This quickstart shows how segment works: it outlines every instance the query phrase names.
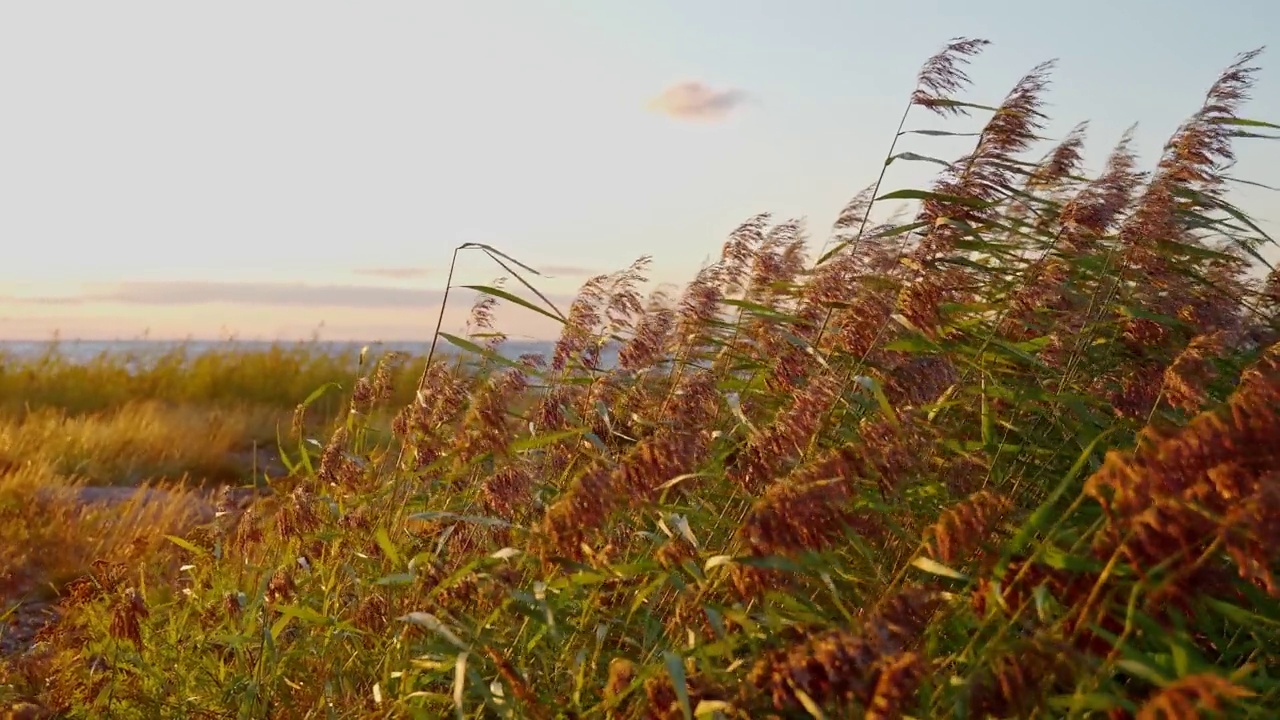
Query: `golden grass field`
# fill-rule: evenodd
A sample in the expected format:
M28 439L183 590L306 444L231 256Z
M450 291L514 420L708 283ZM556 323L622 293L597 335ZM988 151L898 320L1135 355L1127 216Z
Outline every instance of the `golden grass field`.
M969 101L965 64L987 44L959 38L925 62L886 160L912 162L909 127L947 133L958 115L981 123L972 151L947 165L929 189L868 188L845 207L830 237L811 238L801 222L747 219L681 293L642 295L649 259L587 282L564 313L532 293L482 295L465 337L443 336L441 350L420 358L338 357L306 344L192 355L178 349L138 370L127 356L4 358L0 381L0 705L14 717L209 718L1085 718L1275 717L1280 700L1280 278L1262 259L1274 242L1227 200L1229 160L1280 127L1244 115L1256 53L1229 65L1146 171L1125 135L1096 176L1082 173L1083 125L1040 156L1027 157L1042 129L1050 67L1035 67L1000 101ZM564 329L549 357L504 355L491 310L500 301L556 318ZM876 204L918 200L909 220L873 221ZM518 261L489 246L469 245L521 279L537 284ZM618 348L616 364L597 362L608 344Z

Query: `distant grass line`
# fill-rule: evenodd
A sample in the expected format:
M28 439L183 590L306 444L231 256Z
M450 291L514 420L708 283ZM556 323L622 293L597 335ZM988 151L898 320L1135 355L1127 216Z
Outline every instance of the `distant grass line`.
M78 717L915 718L1200 717L1271 718L1280 701L1280 276L1259 258L1272 240L1226 199L1236 145L1280 128L1240 114L1257 70L1248 52L1223 72L1148 173L1140 170L1126 133L1096 177L1082 171L1083 125L1035 159L1051 65L1033 67L998 104L963 100L966 64L988 43L958 37L923 65L902 120L972 114L986 119L971 152L946 166L931 188L882 191L887 174L845 206L816 261L801 222L748 218L680 294L641 294L649 259L589 280L564 312L496 287L475 302L466 337L441 336L471 357L399 367L371 358L357 369L288 351L168 365L125 378L110 361L77 370L54 361L0 377L15 398L71 415L115 407L112 441L68 448L33 411L15 414L11 445L38 459L0 485L7 539L61 552L8 552L3 570L30 587L47 575L61 614L23 652L0 661L0 702L25 703L23 712ZM109 464L133 424L166 445L169 436L144 420L165 403L204 412L219 404L298 411L280 445L292 485L269 501L194 527L137 516L110 525L76 516L67 504L20 508L24 487L67 479L50 474L62 456ZM504 355L491 310L502 300L561 320L563 332L549 355ZM918 201L911 220L871 221L884 200ZM475 246L511 276L533 290L520 262L489 246ZM916 131L898 130L884 164L922 160L901 147ZM599 362L607 343L620 343L614 363Z
M348 390L361 369L359 349L339 353L320 343L280 343L263 348L243 349L234 345L203 347L198 353L182 342L160 353L141 354L127 350L108 350L87 361L70 358L55 342L38 356L0 355L0 410L56 408L75 413L102 411L140 400L156 400L182 404L249 405L291 409L315 388L334 382ZM315 409L335 414L342 408L339 400L325 400ZM422 369L409 363L403 371L406 377L415 377ZM400 398L407 402L413 395L408 391Z

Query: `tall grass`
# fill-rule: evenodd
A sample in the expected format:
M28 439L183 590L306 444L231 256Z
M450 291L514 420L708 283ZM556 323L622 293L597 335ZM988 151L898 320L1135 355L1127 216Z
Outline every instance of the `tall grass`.
M902 121L969 114L986 120L970 154L950 163L930 189L863 192L847 206L821 256L812 259L800 224L760 215L745 222L679 297L642 297L646 259L615 275L592 278L563 316L564 332L550 358L502 359L481 302L471 339L456 339L482 356L481 373L431 361L405 401L391 377L368 370L325 437L298 436L285 453L305 478L290 494L176 537L158 555L106 562L66 591L63 616L28 653L5 662L0 691L40 709L84 717L1085 717L1188 717L1210 709L1260 719L1280 705L1280 344L1280 279L1256 254L1267 237L1227 199L1225 169L1237 141L1276 128L1238 115L1255 73L1251 52L1225 71L1147 174L1123 137L1096 178L1081 175L1082 127L1037 161L1023 158L1039 138L1049 66L1034 67L994 108L961 99L965 65L986 43L959 38L924 65ZM872 223L875 204L904 199L921 203L911 222ZM612 338L623 342L616 368L599 368L598 349ZM381 409L396 412L388 438L365 422ZM899 130L890 158L919 158L897 147L913 131Z

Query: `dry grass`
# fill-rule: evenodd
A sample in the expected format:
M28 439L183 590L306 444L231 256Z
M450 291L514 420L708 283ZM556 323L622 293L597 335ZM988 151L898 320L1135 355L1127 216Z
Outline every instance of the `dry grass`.
M223 514L163 542L167 519L87 525L68 505L51 504L5 532L34 550L8 551L35 574L83 574L60 597L63 614L32 650L0 664L0 698L71 717L451 717L616 718L1185 717L1208 710L1261 719L1280 704L1280 453L1280 276L1254 259L1266 239L1225 200L1234 145L1262 126L1239 115L1255 73L1252 53L1226 69L1147 175L1123 137L1095 178L1081 169L1082 127L1035 160L1050 65L1035 67L991 110L961 101L965 65L986 43L959 39L924 65L905 117L972 115L982 123L976 144L928 189L881 193L884 176L845 208L823 255L811 259L802 224L761 215L744 222L679 297L641 297L647 258L616 274L591 279L565 313L536 299L518 301L566 324L551 357L499 358L489 299L476 306L470 338L444 338L475 353L476 365L419 358L411 375L366 365L341 401L288 431L283 448L297 470L293 486L237 518ZM238 398L276 408L302 400L309 387L280 402L225 354L220 377L242 377L241 390L187 392L178 370L160 392L124 379L116 419L171 411L124 407L134 397L213 405ZM80 456L115 471L128 465L95 454L141 457L153 471L171 456L151 451L186 433L154 429L126 442L127 426L100 416L75 427L118 426ZM56 464L69 447L33 415L22 451ZM921 202L910 221L872 222L874 207L894 198ZM34 369L26 386L62 408L71 403ZM490 246L467 245L521 278L526 268ZM25 469L12 499L51 478ZM618 367L599 367L602 346L621 344ZM182 463L216 462L217 451L189 450ZM253 431L245 419L226 421L225 439ZM81 373L52 363L51 378Z
M278 423L288 417L267 408L212 409L195 406L175 406L152 402L132 402L101 413L73 416L57 409L46 409L19 416L0 417L0 468L15 468L30 465L47 468L61 476L73 476L98 485L134 485L147 480L177 480L188 474L194 480L225 482L246 481L253 468L252 455L255 445L274 447Z
M0 602L38 599L59 593L65 584L86 572L95 561L128 562L156 556L165 533L184 533L196 522L209 519L200 515L202 501L192 492L179 489L134 493L118 497L91 495L82 482L67 479L42 466L29 465L0 479Z

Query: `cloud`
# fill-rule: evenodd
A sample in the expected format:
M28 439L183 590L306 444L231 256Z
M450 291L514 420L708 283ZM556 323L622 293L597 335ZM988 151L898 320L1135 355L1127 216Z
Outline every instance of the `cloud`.
M314 285L299 283L175 281L131 281L93 290L77 296L38 297L0 296L0 302L30 305L64 305L98 303L111 303L158 306L186 306L218 303L255 306L296 307L334 307L364 309L408 309L438 306L443 300L443 292L438 289L431 290L363 285ZM450 305L469 303L476 293L456 289L450 299ZM558 304L570 302L573 298L551 295L551 299Z
M405 280L410 279L420 279L429 276L432 272L431 268L419 267L402 267L398 268L367 268L353 270L354 274L361 275Z
M176 281L136 281L122 283L110 291L84 295L89 301L152 305L189 305L215 303L250 305L321 307L330 306L365 308L418 307L438 304L443 298L442 291L359 285L316 285L284 283Z
M676 84L667 88L649 102L650 109L678 119L691 120L718 121L725 118L734 110L748 100L746 93L737 89L716 90L696 80Z
M0 297L0 302L18 304L51 306L64 305L78 305L83 303L85 299L81 296L25 296L5 295Z
M541 273L547 276L553 277L560 276L573 276L580 277L593 276L601 273L601 271L591 268L579 266L567 265L544 265L535 268Z

